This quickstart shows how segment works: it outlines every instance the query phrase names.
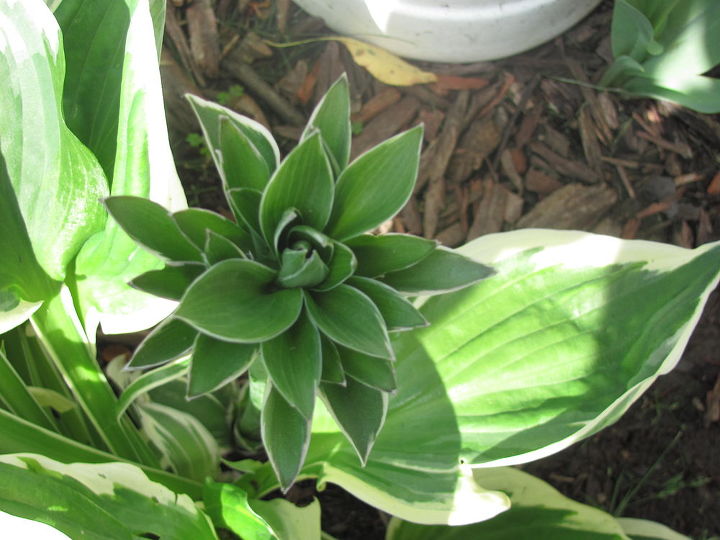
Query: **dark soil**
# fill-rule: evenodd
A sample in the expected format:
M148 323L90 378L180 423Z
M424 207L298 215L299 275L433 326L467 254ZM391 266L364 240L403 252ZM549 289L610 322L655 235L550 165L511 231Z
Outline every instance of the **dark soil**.
M421 121L426 125L426 139L417 194L389 229L439 238L445 245L456 246L483 234L525 227L581 229L630 238L647 238L692 247L720 238L720 119L648 100L634 100L567 81L597 82L608 61L611 2L605 2L581 24L550 44L503 61L462 66L424 64L425 70L466 79L465 83L394 88L376 82L333 41L273 51L261 40L290 41L324 34L328 31L287 2L217 1L214 10L170 5L163 70L168 115L181 175L191 204L226 211L216 176L199 142L193 115L179 97L188 90L222 102L267 124L286 149L291 147L314 103L341 71L349 72L357 131L354 149L364 148ZM617 515L655 519L699 540L720 534L720 458L720 300L713 296L677 370L659 380L616 425L559 454L524 467L574 499L603 508ZM385 523L380 513L332 485L321 495L324 530L339 539L382 539ZM188 45L190 36L200 20L200 27L218 29ZM211 5L198 0L192 6Z

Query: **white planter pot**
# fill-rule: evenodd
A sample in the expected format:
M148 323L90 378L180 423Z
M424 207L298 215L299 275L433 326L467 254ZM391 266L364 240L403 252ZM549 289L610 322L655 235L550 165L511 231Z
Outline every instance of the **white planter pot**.
M328 26L337 32L368 41L385 48L401 56L430 61L453 62L469 62L502 58L530 49L558 35L576 23L593 9L601 0L294 0L310 14L323 18Z

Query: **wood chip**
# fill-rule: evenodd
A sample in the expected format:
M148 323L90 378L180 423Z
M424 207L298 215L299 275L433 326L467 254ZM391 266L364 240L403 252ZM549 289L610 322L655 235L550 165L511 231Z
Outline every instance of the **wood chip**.
M716 173L708 186L706 190L708 194L713 195L720 195L720 172Z
M365 123L372 119L396 103L401 99L402 95L396 88L388 86L365 103L360 111L352 116L352 120L358 122Z
M205 80L202 73L194 61L185 33L181 27L176 8L168 4L166 13L165 30L179 56L181 65L191 74L199 85L205 86Z
M525 188L530 191L537 193L542 196L545 196L563 187L563 184L556 179L548 175L536 168L531 168L528 172L525 178Z
M549 163L558 173L589 183L595 183L601 180L597 173L581 162L567 159L557 154L544 144L537 142L530 145L531 150L539 155Z
M217 77L219 73L220 57L220 50L216 19L214 10L210 0L195 0L186 10L190 48L195 63L205 76L212 78Z
M535 105L528 113L527 111L519 128L515 136L515 143L517 147L522 148L531 140L542 116L544 111L544 107L540 105Z
M617 200L616 192L603 184L590 186L574 183L561 188L542 200L527 214L518 221L517 228L543 228L589 230L610 210Z
M411 96L406 96L390 109L383 115L374 119L364 126L362 132L354 138L352 148L352 158L356 157L365 151L396 134L403 128L409 125L414 118L416 118L420 104L418 100Z
M521 176L515 167L514 161L511 152L507 149L502 152L500 163L501 163L502 171L510 180L517 191L521 193L524 189L523 180Z
M638 131L636 135L640 138L651 142L660 148L676 153L687 159L691 159L693 155L691 148L686 143L673 143L645 131Z
M707 427L712 423L720 422L720 376L718 376L714 386L706 395L706 412L704 420Z
M190 78L186 70L179 65L167 49L163 48L160 66L163 96L166 107L167 120L170 131L182 137L189 133L198 132L199 128L196 117L184 95L188 93L202 96L202 92Z
M578 120L580 135L585 156L589 166L599 175L601 175L602 157L601 147L596 134L595 127L591 113L587 107L582 107L580 110Z
M461 138L457 149L448 166L448 179L455 184L466 180L476 171L480 169L485 159L499 146L502 134L491 116L476 118Z
M462 229L460 223L454 223L436 235L436 239L442 244L449 247L456 247L462 244L465 240L466 234Z
M506 216L513 218L516 217L518 204L522 205L522 199L503 186L490 179L483 180L483 195L472 223L467 236L468 241L483 235L499 232L503 229L503 225L507 221Z
M427 143L436 139L440 128L445 118L445 113L438 109L429 110L427 109L421 109L419 113L419 119L424 125L424 139Z

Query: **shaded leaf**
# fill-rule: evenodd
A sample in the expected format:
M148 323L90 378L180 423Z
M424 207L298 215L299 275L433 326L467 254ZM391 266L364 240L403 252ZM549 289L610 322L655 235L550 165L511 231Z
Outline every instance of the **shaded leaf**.
M388 360L373 357L345 348L339 347L339 353L344 373L369 387L386 392L393 392L397 387L394 367L392 362Z
M302 293L300 289L284 289L272 290L272 284L276 277L275 271L254 261L233 259L218 263L194 281L184 295L175 315L206 334L217 338L240 343L251 343L265 341L283 332L295 322L302 306Z
M322 358L320 336L318 331L306 316L301 315L293 326L285 332L277 337L262 344L262 356L265 367L275 390L279 392L288 403L299 411L307 420L311 420L314 408L316 391L321 377L322 367Z
M269 457L270 462L285 493L294 481L302 466L308 448L310 436L310 420L305 419L299 412L287 402L277 390L270 385L262 408L261 425L262 439Z
M492 275L494 271L489 267L474 261L460 254L445 248L437 248L429 255L416 264L400 271L388 273L380 280L400 292L409 294L428 295L443 293L464 288Z
M332 289L342 283L354 274L357 263L354 253L344 244L337 242L333 242L333 252L330 260L328 264L329 268L328 274L324 281L313 289L320 291L326 291Z
M387 273L404 269L415 264L430 254L439 244L435 241L409 235L391 233L380 235L361 235L346 241L346 245L351 248L357 258L357 265L356 274L368 277L377 277Z
M197 335L197 331L182 321L172 318L166 320L155 328L141 343L135 351L126 369L138 369L156 366L170 361L189 353Z
M193 281L206 270L205 265L198 263L188 263L180 265L168 266L160 270L151 270L140 275L130 282L132 286L140 290L154 295L173 300L180 300L185 291Z
M191 366L188 381L187 395L192 398L213 391L236 378L246 371L254 359L257 349L257 345L232 343L217 340L203 334L199 334L196 339L192 354Z
M119 419L131 404L140 396L161 385L183 376L188 371L191 361L187 358L163 366L145 373L136 379L125 388L120 396L116 406L116 415Z
M428 325L427 321L417 309L404 297L388 286L376 280L360 277L354 277L349 280L348 284L366 294L373 302L381 313L389 331L400 330L407 330Z
M183 233L200 249L204 247L207 237L207 232L210 231L231 241L243 251L249 250L252 246L249 234L234 223L219 214L208 210L197 208L189 208L175 213L171 215Z
M416 181L422 138L422 127L418 126L385 141L353 161L342 173L337 182L332 214L326 228L326 234L340 241L348 239L370 230L391 218L404 206L411 194Z
M358 290L346 285L340 285L329 291L306 293L306 304L310 317L322 332L334 341L351 349L378 357L392 359L393 353L382 316L370 299Z
M321 392L329 411L345 435L351 443L362 463L366 463L375 441L384 423L388 405L388 398L385 392L367 386L348 376L345 386L325 383L321 384Z
M225 191L229 201L231 210L239 223L244 223L247 228L259 234L261 233L259 218L259 210L262 193L256 190L247 188L236 188Z
M336 384L345 384L345 375L337 347L330 339L321 334L322 368L321 381Z
M237 245L230 240L211 231L207 231L204 249L204 255L209 265L212 266L224 260L231 259L245 258L245 254L240 249Z

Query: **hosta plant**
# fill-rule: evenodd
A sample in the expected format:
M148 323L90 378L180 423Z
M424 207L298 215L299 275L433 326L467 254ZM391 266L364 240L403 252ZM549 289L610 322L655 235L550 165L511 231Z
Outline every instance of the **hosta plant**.
M350 107L347 80L344 75L333 85L313 113L296 148L280 162L278 146L264 127L225 108L194 97L190 98L216 162L235 221L207 210L189 209L173 213L146 199L134 197L110 197L105 201L110 214L132 238L167 261L165 269L149 271L132 281L136 288L180 302L170 318L152 332L137 349L128 367L148 369L190 354L186 394L191 398L214 390L250 369L250 384L262 388L261 438L284 489L288 488L300 470L308 446L316 398L319 394L364 464L385 419L389 394L396 390L395 355L389 335L428 325L426 319L407 297L432 295L464 288L492 274L489 268L429 240L402 234L373 235L371 231L395 215L413 193L423 132L419 126L389 139L350 162Z

